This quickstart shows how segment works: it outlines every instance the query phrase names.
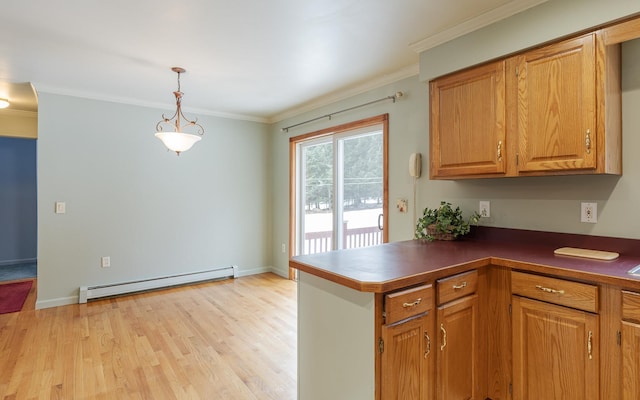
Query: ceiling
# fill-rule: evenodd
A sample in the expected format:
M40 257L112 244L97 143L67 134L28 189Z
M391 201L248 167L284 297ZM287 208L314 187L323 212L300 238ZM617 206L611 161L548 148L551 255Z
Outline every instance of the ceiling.
M546 0L191 0L184 1L154 0L30 0L5 2L0 13L0 83L0 97L7 97L14 84L32 83L38 91L171 109L174 101L172 93L177 87L177 75L169 68L179 65L188 71L180 77L185 111L266 122L273 122L346 96L417 74L419 52L531 7Z

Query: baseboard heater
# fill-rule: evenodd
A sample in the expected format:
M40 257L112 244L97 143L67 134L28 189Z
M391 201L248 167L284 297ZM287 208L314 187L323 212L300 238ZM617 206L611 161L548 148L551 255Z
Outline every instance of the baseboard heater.
M217 279L236 277L238 276L238 268L236 265L212 270L161 277L143 280L96 286L84 286L80 287L79 296L79 303L86 303L88 300L149 290L163 288L185 284Z

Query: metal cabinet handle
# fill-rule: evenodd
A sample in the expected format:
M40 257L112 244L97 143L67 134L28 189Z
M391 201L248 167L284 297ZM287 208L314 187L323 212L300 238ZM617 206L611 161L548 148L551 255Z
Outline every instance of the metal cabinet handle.
M465 281L460 284L458 285L454 285L451 287L455 290L457 290L465 288L467 286L467 282Z
M589 359L591 360L593 359L592 350L592 345L593 333L594 332L590 331L588 333L588 343L587 341L588 355Z
M424 355L425 360L430 353L431 349L431 341L430 336L429 336L427 331L424 332L424 337L426 341L426 349Z
M590 133L591 135L590 129L587 129L586 133L585 142L586 150L587 154L590 154L591 148L591 142Z
M498 161L502 161L502 142L501 139L498 143L497 148L497 155Z
M446 330L443 325L442 322L440 328L443 334L443 343L441 346L441 351L443 351L447 344L447 334Z
M403 305L404 308L408 308L413 307L421 303L422 299L420 298L419 298L414 301L410 303L405 302Z
M540 285L536 285L536 288L542 291L549 293L558 294L562 295L566 293L565 292L564 290L558 290L550 288L547 288Z

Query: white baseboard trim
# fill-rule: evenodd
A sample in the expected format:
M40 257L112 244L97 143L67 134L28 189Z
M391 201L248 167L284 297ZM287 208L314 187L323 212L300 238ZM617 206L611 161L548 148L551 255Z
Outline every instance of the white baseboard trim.
M253 275L270 272L272 272L272 268L270 267L255 267L257 268L245 269L240 269L238 272L238 277L248 276Z
M284 270L271 266L264 267L259 267L250 269L240 270L238 276L240 277L253 275L270 272L275 274L281 277L288 279L288 269Z
M42 309L68 305L79 304L80 295L65 297L45 300L36 300L36 309ZM242 269L238 268L235 277L241 277L271 272L284 278L288 278L288 270L283 271L282 269L269 266L264 267L260 267L248 269Z
M55 307L76 304L78 304L78 296L72 296L68 297L64 297L46 300L37 300L35 306L36 310Z
M283 278L289 279L289 273L288 269L282 270L284 269L273 267L271 267L271 272Z

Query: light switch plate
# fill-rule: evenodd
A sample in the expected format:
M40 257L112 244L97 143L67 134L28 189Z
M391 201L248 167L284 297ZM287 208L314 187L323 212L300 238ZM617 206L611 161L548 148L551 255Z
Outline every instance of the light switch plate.
M406 213L408 210L408 200L404 199L397 199L397 201L396 203L398 211L402 213Z
M57 201L59 202L55 202L55 213L58 214L65 214L66 212L66 204L65 202L61 202Z

